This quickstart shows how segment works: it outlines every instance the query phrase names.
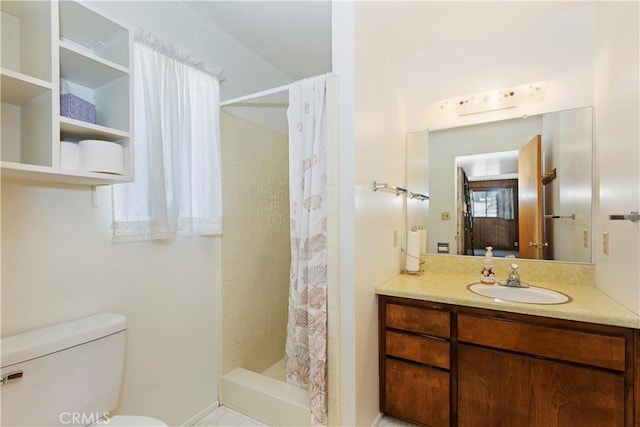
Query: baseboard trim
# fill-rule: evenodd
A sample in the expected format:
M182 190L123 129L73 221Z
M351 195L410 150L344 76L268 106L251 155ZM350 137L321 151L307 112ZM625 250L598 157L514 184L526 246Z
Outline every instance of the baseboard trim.
M376 427L379 426L381 421L384 416L384 414L380 412L374 421L374 424L373 422L372 427Z
M199 421L204 418L220 406L220 402L221 401L217 400L205 408L195 415L190 418L186 421L181 424L180 427L191 427Z

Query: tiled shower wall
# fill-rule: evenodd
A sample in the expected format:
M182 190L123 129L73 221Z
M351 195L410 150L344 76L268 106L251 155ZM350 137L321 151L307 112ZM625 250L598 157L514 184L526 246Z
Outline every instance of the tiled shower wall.
M283 357L285 344L290 260L288 170L288 136L222 112L221 119L222 174L223 182L222 293L222 372L226 373L239 366L260 373Z

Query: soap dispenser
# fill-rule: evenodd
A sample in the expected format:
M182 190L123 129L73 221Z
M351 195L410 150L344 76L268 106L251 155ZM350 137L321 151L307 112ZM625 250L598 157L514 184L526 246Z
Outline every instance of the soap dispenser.
M493 247L489 246L485 248L486 250L485 257L483 261L483 266L481 272L481 282L485 284L495 284L495 268L493 264L492 252L492 248Z

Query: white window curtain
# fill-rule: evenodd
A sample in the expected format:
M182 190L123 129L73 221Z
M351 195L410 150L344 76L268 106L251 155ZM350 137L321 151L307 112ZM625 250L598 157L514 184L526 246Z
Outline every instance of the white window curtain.
M211 71L148 34L138 29L134 44L135 182L113 185L113 242L124 242L173 238L177 236L214 235L222 233L222 211L219 127L219 101L220 95L219 72Z

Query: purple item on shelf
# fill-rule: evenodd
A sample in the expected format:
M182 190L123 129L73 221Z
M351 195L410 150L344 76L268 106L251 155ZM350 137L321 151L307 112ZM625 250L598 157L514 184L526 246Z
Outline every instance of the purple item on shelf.
M60 95L60 115L66 117L83 121L95 124L96 122L96 110L95 105L76 96L68 93Z

